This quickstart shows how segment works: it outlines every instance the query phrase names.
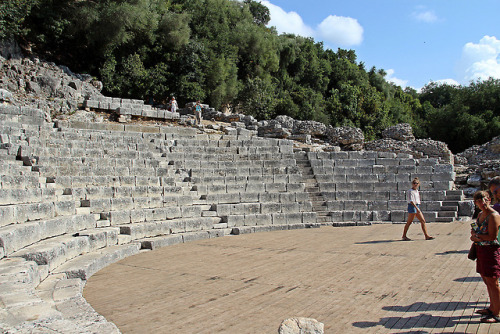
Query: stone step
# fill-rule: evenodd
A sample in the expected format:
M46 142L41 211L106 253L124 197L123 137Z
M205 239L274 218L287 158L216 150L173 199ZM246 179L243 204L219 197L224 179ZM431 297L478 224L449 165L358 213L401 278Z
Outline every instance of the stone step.
M140 249L140 243L135 243L133 244L119 245L102 249L86 254L80 256L74 259L69 261L55 269L53 273L65 273L68 278L78 278L82 280L87 280L94 274L103 268L124 258L138 253Z
M370 222L333 222L332 225L334 227L343 227L360 226L369 226L373 224Z
M455 211L439 211L438 214L438 218L443 217L451 217L456 218L457 216L457 212Z
M434 222L439 222L448 223L452 222L456 220L456 218L450 217L438 217L434 219ZM470 220L470 217L469 218Z
M440 207L440 211L451 211L456 212L458 209L458 204L455 206L442 206Z

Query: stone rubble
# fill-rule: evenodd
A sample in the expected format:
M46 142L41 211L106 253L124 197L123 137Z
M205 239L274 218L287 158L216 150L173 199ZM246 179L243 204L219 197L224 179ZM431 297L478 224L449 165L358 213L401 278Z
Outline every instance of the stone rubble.
M293 318L285 319L281 324L278 330L278 334L324 334L324 324L314 319L308 318L298 317L300 318Z

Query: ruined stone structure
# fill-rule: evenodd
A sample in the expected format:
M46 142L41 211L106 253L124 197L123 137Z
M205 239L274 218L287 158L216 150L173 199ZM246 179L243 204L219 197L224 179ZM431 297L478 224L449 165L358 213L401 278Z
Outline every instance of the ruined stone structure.
M316 152L297 151L290 140L262 138L247 130L229 134L205 134L194 128L111 123L92 123L65 121L47 122L43 111L38 109L0 104L0 289L3 307L0 317L0 329L7 332L23 333L42 328L69 333L118 333L118 329L95 312L81 296L85 280L105 266L141 251L200 239L267 231L317 227L322 226L363 225L375 222L401 223L405 221L405 191L414 175L421 179L422 210L429 222L450 222L457 219L463 193L454 189L454 165L441 163L437 158L416 158L408 154L370 151Z

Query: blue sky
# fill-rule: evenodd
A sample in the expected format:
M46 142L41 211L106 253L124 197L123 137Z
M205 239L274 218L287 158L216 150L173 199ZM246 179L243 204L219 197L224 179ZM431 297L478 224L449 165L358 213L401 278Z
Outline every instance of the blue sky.
M378 69L384 69L388 74L386 79L404 87L408 86L419 89L431 81L468 85L471 80L485 79L489 77L500 78L500 0L308 0L264 0L260 2L270 9L271 17L270 26L275 26L280 34L285 32L308 37L313 37L315 41L322 41L326 47L335 51L339 48L355 50L359 62L364 62L367 70L374 66Z

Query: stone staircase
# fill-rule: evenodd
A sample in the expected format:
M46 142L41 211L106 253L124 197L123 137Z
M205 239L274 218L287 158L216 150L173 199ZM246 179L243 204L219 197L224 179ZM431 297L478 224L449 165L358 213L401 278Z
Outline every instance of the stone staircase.
M318 183L315 177L310 163L306 152L302 151L296 151L294 154L296 161L298 167L300 168L303 180L302 180L305 185L305 189L311 201L313 210L317 215L317 223L322 224L327 224L332 223L331 218L325 202L320 192Z

